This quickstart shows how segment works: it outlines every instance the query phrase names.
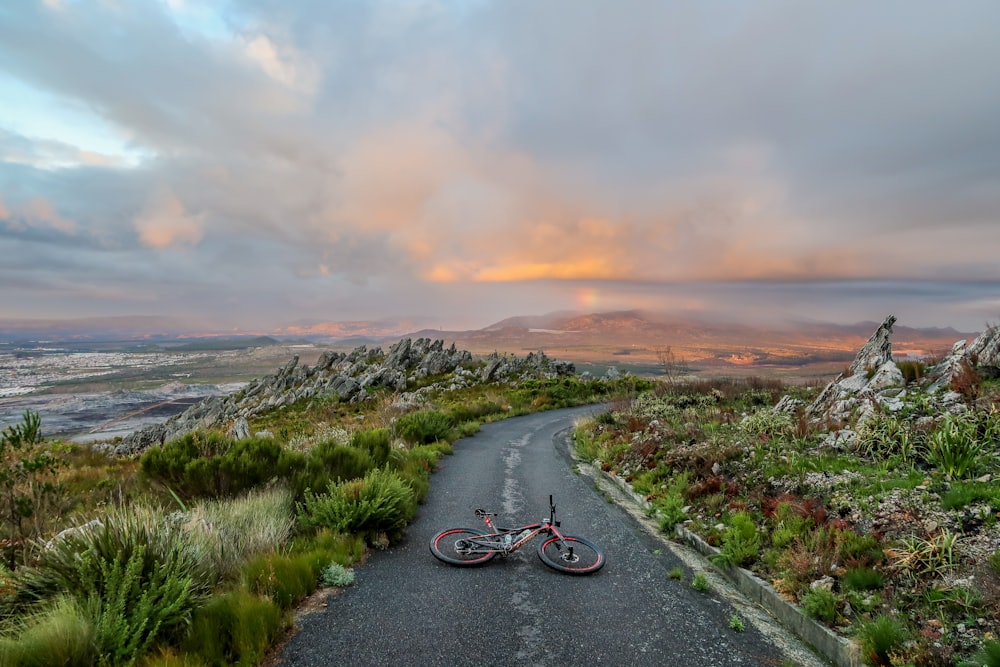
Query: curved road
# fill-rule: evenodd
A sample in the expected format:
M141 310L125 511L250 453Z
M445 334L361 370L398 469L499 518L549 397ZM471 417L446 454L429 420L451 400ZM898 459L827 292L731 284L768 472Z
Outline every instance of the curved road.
M328 665L551 665L555 664L717 666L804 664L800 657L789 658L751 622L741 634L728 627L735 609L718 593L699 593L690 588L690 572L686 567L684 582L670 579L668 571L684 564L617 505L609 502L589 477L576 474L556 435L598 408L586 407L540 413L485 425L476 436L456 443L455 454L442 459L425 502L402 543L372 555L365 565L356 568L356 584L329 598L326 609L298 618L299 632L284 649L280 664L289 667L316 667ZM538 561L535 541L507 559L497 559L480 568L454 568L438 561L428 552L431 535L448 526L481 527L473 512L478 507L500 512L500 525L522 524L548 516L548 495L553 493L564 532L590 538L604 549L608 564L595 575L576 577L558 573Z

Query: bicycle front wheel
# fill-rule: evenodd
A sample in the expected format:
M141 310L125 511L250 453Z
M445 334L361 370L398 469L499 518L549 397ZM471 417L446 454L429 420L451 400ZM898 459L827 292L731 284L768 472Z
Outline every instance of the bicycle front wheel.
M431 539L430 546L431 553L440 560L446 563L457 566L475 566L483 564L494 558L497 553L485 533L473 529L463 528L452 528L440 532Z
M564 536L562 540L556 536L549 536L538 545L538 555L541 561L548 566L562 572L577 575L591 574L601 569L605 563L605 558L600 548L590 541L582 537Z

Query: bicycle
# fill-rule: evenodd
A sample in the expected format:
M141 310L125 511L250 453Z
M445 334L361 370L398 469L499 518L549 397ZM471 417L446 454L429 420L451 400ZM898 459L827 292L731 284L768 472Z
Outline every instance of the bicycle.
M592 574L602 568L606 562L602 550L592 542L582 537L565 535L559 530L560 522L556 520L554 499L549 495L550 517L539 522L514 528L497 528L492 520L498 514L479 509L475 510L475 514L489 528L489 532L468 528L450 528L439 532L430 541L430 552L441 561L451 565L467 567L483 565L498 556L506 557L522 548L538 535L546 535L538 545L538 557L544 564L560 572L576 575Z

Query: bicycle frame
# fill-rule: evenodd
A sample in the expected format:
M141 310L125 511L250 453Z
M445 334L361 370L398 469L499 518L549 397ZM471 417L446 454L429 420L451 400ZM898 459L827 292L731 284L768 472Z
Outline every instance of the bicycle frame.
M558 529L561 523L555 519L555 506L550 495L550 517L534 523L514 528L498 528L494 523L492 518L498 515L478 508L475 512L476 516L481 518L486 526L490 529L491 533L477 538L466 538L466 542L470 543L470 553L483 553L494 550L504 557L517 551L539 534L544 533L556 536L559 540L561 545L567 549L569 554L573 554L573 547L567 544L562 534Z

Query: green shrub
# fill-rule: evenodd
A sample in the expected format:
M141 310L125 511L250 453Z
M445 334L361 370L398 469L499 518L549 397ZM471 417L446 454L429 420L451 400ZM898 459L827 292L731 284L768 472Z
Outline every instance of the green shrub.
M83 613L93 624L96 643L102 655L101 663L109 665L131 665L161 638L166 637L179 628L186 627L195 604L190 577L166 564L150 573L144 570L145 549L140 546L127 555L109 561L97 558L90 551L82 554L79 571L81 577L91 588L82 604Z
M0 665L16 665L26 667L48 667L54 665L63 665L67 667L90 667L98 662L97 646L93 625L80 611L76 600L66 597L59 597L50 605L19 618L13 632L8 636L0 637Z
M987 640L981 650L974 656L972 664L976 667L1000 667L1000 641L992 640Z
M353 569L347 568L336 562L330 564L321 572L320 581L325 587L345 587L351 585L355 582L355 574Z
M305 466L301 454L284 450L278 442L270 437L255 437L234 441L213 431L205 433L194 432L148 450L140 458L141 470L145 476L164 483L184 498L236 495L276 478L286 479Z
M317 462L322 469L332 481L340 481L361 478L376 466L375 460L366 448L362 448L351 445L341 445L332 440L326 440L317 444L310 452L310 459Z
M910 422L899 418L895 415L887 412L877 412L871 416L858 427L854 449L864 456L878 460L898 455L902 461L914 461L922 453L924 446L920 433L915 430Z
M982 451L977 432L977 418L971 414L955 415L949 413L929 436L927 460L950 478L962 478L974 473L979 464Z
M874 665L891 665L890 654L902 647L910 637L910 632L904 623L894 617L882 615L870 621L864 622L858 627L857 636L865 658L874 661Z
M188 466L196 460L221 456L232 446L232 440L219 431L194 431L160 445L149 448L142 455L140 461L142 472L149 477L163 482L174 488L182 488L188 483Z
M672 534L676 525L684 520L687 517L683 510L687 503L682 496L675 494L671 494L657 497L653 503L653 507L657 515L659 529L664 532Z
M997 574L1000 574L1000 550L998 550L993 552L989 558L988 561L990 565Z
M70 595L82 605L93 597L117 592L109 578L134 578L137 586L149 589L149 595L161 595L163 600L176 593L179 599L184 596L174 588L177 581L186 581L188 596L170 618L159 619L164 631L184 623L192 607L208 594L219 579L212 561L203 557L203 553L181 523L149 508L135 506L113 510L101 519L103 523L84 526L75 533L57 540L50 547L39 552L37 566L20 570L17 574L17 586L21 599L44 599L60 592ZM140 598L124 598L127 605L140 604ZM160 587L161 591L153 591L151 587Z
M455 406L449 408L448 412L454 422L459 424L465 422L476 422L480 421L485 417L506 413L501 405L495 402L489 401L478 401L474 403Z
M881 544L878 538L870 534L859 534L850 529L838 532L839 551L842 558L849 561L855 561L861 563L876 563L885 559Z
M434 410L426 410L410 413L402 416L398 419L396 427L401 437L408 442L415 444L429 444L439 440L450 440L454 424L450 416L442 412Z
M380 467L386 464L388 459L391 447L391 435L390 430L383 428L354 432L351 437L350 445L367 452L371 457L374 462L374 467ZM363 476L363 473L356 476Z
M293 555L277 554L263 554L249 560L243 567L243 582L249 591L269 598L282 609L289 609L316 590L319 568L319 557L313 551Z
M789 502L780 502L775 509L770 538L772 544L775 548L784 549L796 540L804 537L808 531L815 527L814 520L802 512L799 507Z
M800 601L801 605L807 616L828 623L832 623L836 620L837 614L837 599L832 591L822 588L811 589L804 593Z
M877 590L883 588L885 582L883 574L877 570L866 567L855 567L847 570L841 579L841 584L846 590L861 591L866 591Z
M895 363L903 375L904 381L908 384L919 381L924 375L926 368L925 364L918 360L900 360Z
M410 485L415 499L418 503L422 503L430 487L430 473L434 466L432 462L437 460L438 456L437 450L431 449L431 446L421 446L408 450L396 450L390 458L390 466L404 482Z
M350 565L361 560L365 550L365 539L361 536L336 533L328 529L322 529L311 535L303 535L294 539L290 546L290 553L294 554L298 553L319 552L324 563L335 562L345 566Z
M773 411L769 408L761 408L750 414L740 422L740 429L749 436L783 439L792 438L796 435L797 426L795 420L788 414Z
M719 553L713 557L713 561L721 565L742 565L747 564L758 559L760 555L760 537L752 517L748 513L740 511L735 513L729 517L728 524L722 535L722 540Z
M203 664L213 667L224 667L233 665L250 667L259 664L272 642L289 624L289 620L279 606L269 599L255 595L242 589L214 597L194 614L190 632L181 646L186 652L198 657Z
M325 494L306 493L304 502L298 505L299 521L304 528L328 528L336 532L361 534L374 539L379 533L385 533L390 539L399 536L415 515L417 506L417 499L410 484L404 481L397 472L385 469L372 470L363 480L353 480L330 485Z

